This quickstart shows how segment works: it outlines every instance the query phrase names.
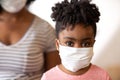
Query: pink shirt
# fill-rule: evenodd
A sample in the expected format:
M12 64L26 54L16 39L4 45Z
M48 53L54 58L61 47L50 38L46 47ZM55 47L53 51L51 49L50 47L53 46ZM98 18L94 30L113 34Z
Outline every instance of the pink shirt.
M111 79L107 72L100 68L95 65L91 65L90 69L84 74L82 75L73 75L67 74L59 69L58 66L55 67L51 69L45 73L43 75L41 79L42 80L111 80Z

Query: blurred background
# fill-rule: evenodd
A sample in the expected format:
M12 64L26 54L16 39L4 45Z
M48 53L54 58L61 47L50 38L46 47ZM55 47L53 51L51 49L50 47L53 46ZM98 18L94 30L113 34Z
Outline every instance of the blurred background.
M120 0L93 0L93 3L97 4L98 7L101 13L101 15L99 23L97 25L97 32L96 41L94 47L94 56L92 60L92 64L93 63L103 68L108 71L108 72L112 78L112 80L120 80ZM50 16L51 12L51 8L56 2L63 1L61 0L36 0L29 8L30 11L36 15L46 20L47 21L54 27L54 23L55 24L51 19Z

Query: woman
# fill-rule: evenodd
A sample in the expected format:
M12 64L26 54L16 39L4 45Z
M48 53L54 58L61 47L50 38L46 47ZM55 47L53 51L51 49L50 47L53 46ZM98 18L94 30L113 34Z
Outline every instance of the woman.
M26 7L34 0L0 0L0 80L40 80L40 78L42 74L44 71L49 69L54 66L60 62L57 53L54 42L55 37L54 30L47 22L42 19L37 17L29 12Z

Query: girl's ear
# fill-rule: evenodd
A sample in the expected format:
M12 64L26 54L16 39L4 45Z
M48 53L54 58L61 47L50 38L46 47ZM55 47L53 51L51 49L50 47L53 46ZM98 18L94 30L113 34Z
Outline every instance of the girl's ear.
M57 50L59 51L59 40L57 38L55 41Z

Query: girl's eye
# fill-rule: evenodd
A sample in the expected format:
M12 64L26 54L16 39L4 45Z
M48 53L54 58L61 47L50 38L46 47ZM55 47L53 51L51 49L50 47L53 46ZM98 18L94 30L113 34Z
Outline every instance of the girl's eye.
M75 44L71 41L67 41L65 44L67 45L65 46L73 47L74 45Z
M93 44L90 42L85 42L81 44L81 47L92 47Z

